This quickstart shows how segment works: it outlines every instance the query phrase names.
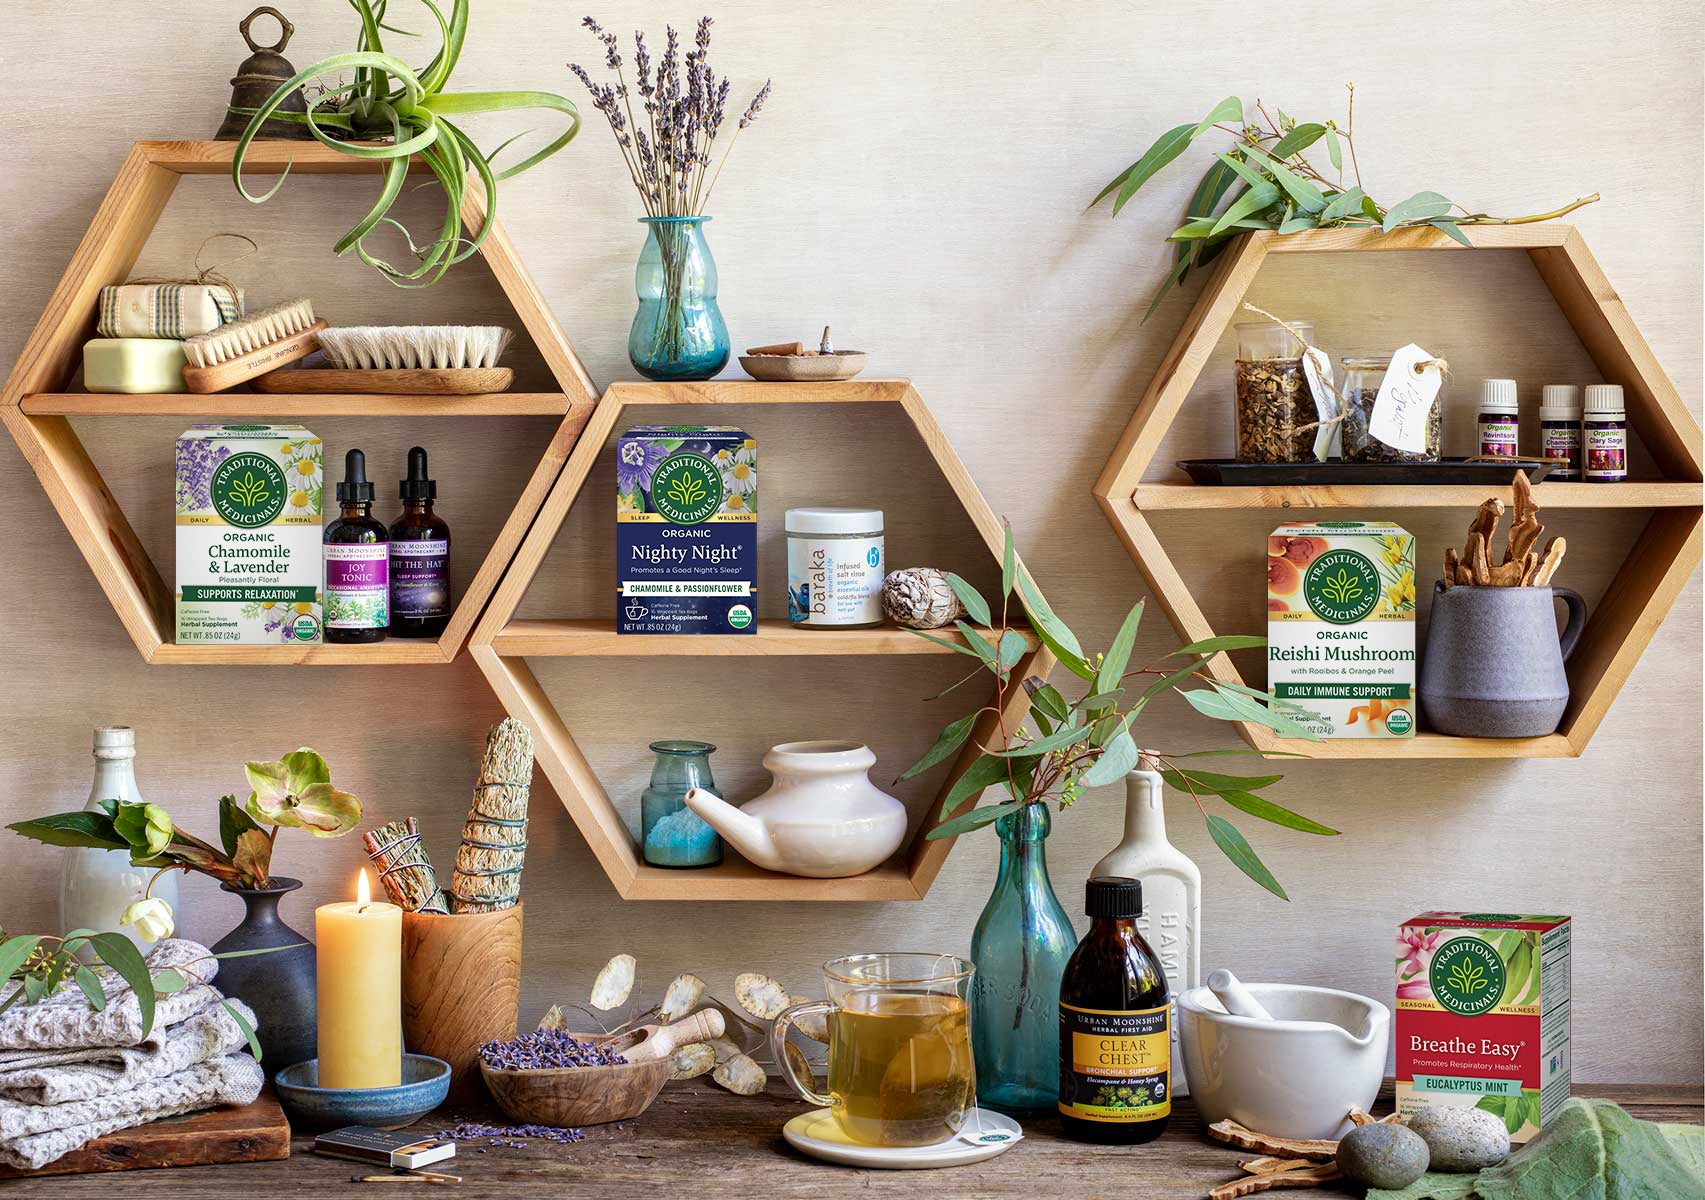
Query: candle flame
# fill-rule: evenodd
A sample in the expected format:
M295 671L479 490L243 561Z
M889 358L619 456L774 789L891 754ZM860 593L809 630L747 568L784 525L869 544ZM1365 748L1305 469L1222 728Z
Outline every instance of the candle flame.
M371 890L367 872L364 867L358 875L357 892L357 904L364 907L371 903Z

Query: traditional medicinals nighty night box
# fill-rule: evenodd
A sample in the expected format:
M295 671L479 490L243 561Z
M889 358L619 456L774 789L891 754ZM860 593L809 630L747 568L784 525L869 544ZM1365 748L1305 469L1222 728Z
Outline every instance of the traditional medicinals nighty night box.
M1415 538L1392 522L1327 521L1281 525L1267 538L1268 631L1268 688L1286 716L1321 738L1413 738L1416 729Z
M1503 1120L1514 1142L1524 1142L1536 1135L1571 1095L1570 1053L1571 925L1568 916L1495 913L1426 912L1402 924L1397 935L1395 1050L1396 1106L1404 1116L1432 1107L1474 1107L1492 1112Z
M176 442L176 641L180 644L301 644L322 642L321 533L324 447L301 425L193 425Z
M730 426L635 426L619 438L616 444L618 628L619 633L731 634L756 632L757 519L756 514L757 462L755 440Z

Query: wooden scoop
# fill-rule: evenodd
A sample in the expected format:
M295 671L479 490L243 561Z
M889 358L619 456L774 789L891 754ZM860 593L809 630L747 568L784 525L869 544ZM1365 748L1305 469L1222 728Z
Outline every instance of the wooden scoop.
M722 1013L714 1007L708 1007L681 1020L667 1025L647 1024L600 1041L602 1045L621 1054L631 1063L667 1057L680 1047L710 1040L724 1034L726 1026Z

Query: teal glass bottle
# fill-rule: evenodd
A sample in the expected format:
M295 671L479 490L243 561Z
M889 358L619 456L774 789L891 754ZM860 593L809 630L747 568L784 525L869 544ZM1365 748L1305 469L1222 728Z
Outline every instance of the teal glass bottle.
M1051 816L1044 803L1033 803L996 821L1001 846L999 872L995 887L976 924L970 954L977 967L971 1006L972 1040L980 1104L1016 1117L1039 1117L1055 1114L1059 1091L1059 1037L1058 1004L1063 973L1077 942L1071 921L1052 888L1046 864L1045 843L1051 828Z
M714 377L730 358L730 336L717 302L718 280L717 269L705 239L703 225L711 217L641 217L649 232L635 271L639 307L631 327L628 348L633 367L646 378L663 381L704 380Z
M722 860L722 841L713 829L683 804L686 793L694 787L717 792L708 759L717 747L700 741L668 740L651 743L649 748L656 757L648 785L641 797L643 857L648 864L667 867L702 867L716 864Z

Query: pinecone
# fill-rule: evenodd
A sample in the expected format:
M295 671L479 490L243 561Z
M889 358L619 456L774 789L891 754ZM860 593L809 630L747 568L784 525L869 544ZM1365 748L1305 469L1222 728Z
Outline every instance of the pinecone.
M932 629L945 626L964 614L964 609L953 592L944 574L934 568L917 567L893 571L886 577L881 594L881 603L885 616L896 625L917 629Z

